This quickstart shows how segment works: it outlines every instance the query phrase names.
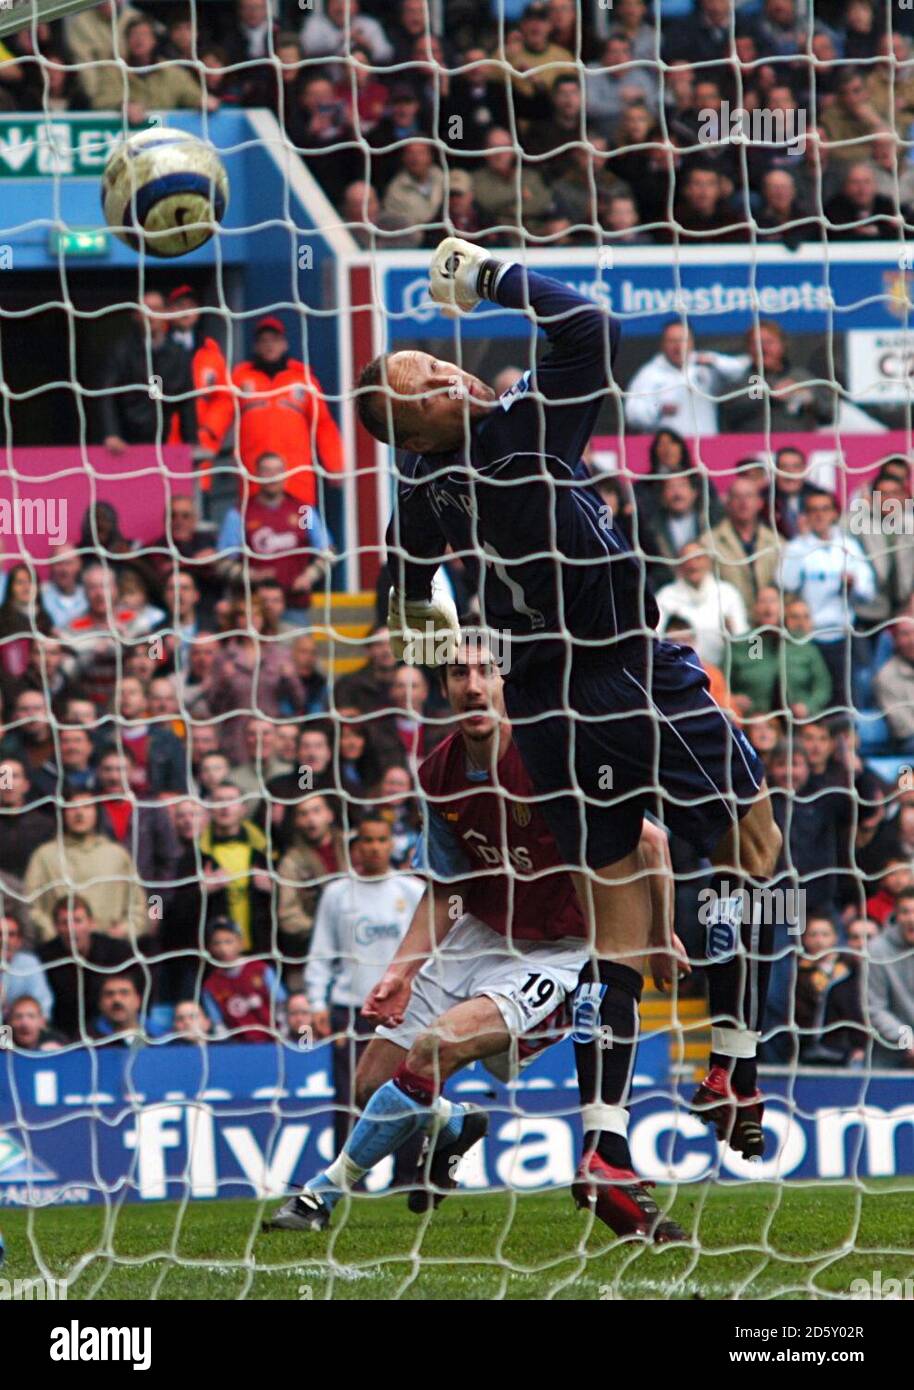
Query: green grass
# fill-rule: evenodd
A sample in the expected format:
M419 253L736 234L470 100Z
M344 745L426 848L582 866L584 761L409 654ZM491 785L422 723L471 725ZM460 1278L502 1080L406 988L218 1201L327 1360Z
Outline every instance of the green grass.
M567 1191L527 1195L462 1195L449 1199L432 1218L412 1218L402 1197L356 1197L336 1213L332 1230L320 1235L260 1234L260 1220L277 1202L233 1201L0 1211L7 1248L6 1279L48 1275L69 1280L69 1298L126 1299L396 1299L821 1298L846 1296L850 1280L881 1270L883 1278L914 1278L914 1210L910 1184L875 1180L863 1186L846 1183L707 1185L658 1190L658 1197L693 1237L690 1247L651 1247L615 1240L607 1229L575 1210Z

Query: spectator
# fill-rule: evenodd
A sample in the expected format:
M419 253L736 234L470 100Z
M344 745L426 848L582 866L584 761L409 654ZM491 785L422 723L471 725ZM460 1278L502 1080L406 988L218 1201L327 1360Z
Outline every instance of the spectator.
M778 450L775 459L774 518L777 532L789 541L799 535L806 497L816 488L806 477L806 460L802 450L792 446L785 446Z
M59 736L60 758L59 765L61 782L75 789L84 790L95 790L95 773L92 765L94 753L92 739L85 728L69 728L60 730Z
M265 793L267 783L275 778L293 771L292 763L282 760L277 753L276 726L270 721L254 718L247 720L244 735L246 758L232 768L231 779L243 793L251 815Z
M612 193L598 204L599 222L608 234L606 240L612 245L651 245L652 239L647 232L639 230L639 216L637 204L633 196L627 193Z
M203 98L191 65L167 60L160 48L153 21L145 15L139 15L129 22L124 31L124 63L102 62L97 69L97 80L92 84L90 102L94 110L125 110L129 123L136 125L144 123L149 111L178 109L201 110Z
M364 164L358 139L347 119L344 106L337 98L334 82L326 71L305 68L296 95L296 107L288 114L287 131L289 140L299 151L311 172L332 204L339 205L346 187L361 174Z
M636 104L645 106L652 116L656 116L660 100L660 92L657 72L648 65L635 65L631 41L619 30L614 30L608 38L599 64L589 64L585 73L586 108L588 121L593 123L601 133L610 139L616 135L616 124L626 107Z
M652 577L657 587L677 578L678 569L672 562L681 554L684 547L698 542L706 525L706 516L701 506L697 479L687 473L666 478L661 484L659 509L649 519L650 542L654 547L652 554L658 556L658 562L652 565ZM645 536L640 538L645 546L649 538Z
M763 500L757 488L747 477L736 475L725 498L725 518L701 537L701 542L711 554L716 575L734 586L740 593L746 611L750 610L762 589L772 584L777 578L780 545L777 534L761 521Z
M762 234L762 244L774 244L779 242L794 251L804 239L809 239L815 222L807 213L800 199L794 174L787 169L773 168L764 174L761 181L761 207L755 218L757 227Z
M347 186L344 192L342 207L342 219L356 243L360 248L370 248L376 245L383 247L391 245L388 238L379 236L381 228L381 205L376 190L369 182L357 180Z
M738 394L721 406L722 429L735 432L784 433L816 429L834 421L835 405L830 393L822 388L805 384L814 380L809 372L791 363L788 357L788 339L781 325L769 320L760 320L746 335L747 351L751 359L744 380L736 383ZM758 396L760 387L766 394Z
M167 298L170 325L168 338L188 355L194 391L197 429L196 442L202 450L215 451L218 443L213 427L213 416L217 418L220 403L230 402L230 380L224 351L218 341L204 331L202 324L203 314L199 296L192 286L184 284L172 289ZM173 532L176 520L183 548L174 537L175 546L184 558L191 558L207 548L196 540L196 514L192 498L172 498L170 508ZM203 474L202 483L206 489L209 482L208 474Z
M185 349L168 338L169 321L165 316L165 300L159 291L145 291L140 308L132 312L130 331L113 344L101 376L98 407L104 444L113 453L121 455L130 444L163 444L170 441L174 421L180 439L187 443L195 443L197 438L190 359ZM150 393L149 386L150 374L160 377L161 386L159 394Z
M301 961L307 954L317 905L324 886L346 872L349 863L342 833L333 825L333 812L326 797L312 794L291 808L292 828L289 845L279 864L280 883L278 916L282 954Z
M421 102L415 89L409 82L397 81L391 89L388 109L373 129L369 137L371 181L381 195L400 166L402 152L407 143L431 139L431 127L421 108Z
M295 476L285 458L275 452L266 452L254 461L253 473L259 487L256 495L247 499L243 509L230 509L224 517L218 540L218 549L224 563L231 561L233 578L242 578L247 571L253 581L272 578L280 584L292 614L302 619L310 605L312 591L329 573L332 543L316 506L301 504L297 496L287 489L287 482Z
M17 889L25 873L29 859L36 849L55 834L53 807L46 804L39 808L34 805L24 764L19 758L7 757L0 764L0 879L9 888Z
M94 99L101 78L106 70L103 65L114 59L126 57L126 30L140 16L140 10L121 0L100 0L99 4L77 13L67 15L63 22L66 44L74 62L79 65L81 86L94 109L99 109L99 103Z
M244 804L239 787L228 781L215 789L211 797L210 823L203 831L198 841L201 854L213 860L217 867L208 887L214 891L224 891L228 914L240 934L242 949L260 954L272 950L272 910L273 880L271 876L272 852L262 831L246 817Z
M83 577L88 605L86 613L72 622L62 633L62 639L74 652L72 669L82 688L100 712L109 707L118 676L119 654L127 642L141 634L136 612L118 604L116 593L116 578L113 570L101 562L92 562L84 568Z
M648 22L648 7L645 0L616 0L612 13L612 19L615 30L628 40L633 60L644 62L656 62L658 55L658 34L654 25ZM574 13L577 7L574 0L564 0L567 9Z
M359 827L354 875L339 879L325 887L318 907L304 979L315 1037L340 1039L333 1049L333 1075L336 1098L335 1144L342 1147L354 1117L353 1082L358 1056L374 1030L360 1016L362 1003L383 973L403 939L424 891L419 880L389 873L393 844L391 829L385 820L366 817Z
M308 633L302 633L293 640L290 648L293 666L304 692L303 707L293 713L308 715L323 713L327 707L327 678L319 663L317 644L313 636Z
M875 576L875 592L870 602L859 602L857 612L860 622L869 626L882 625L898 617L907 602L914 593L914 549L908 536L898 536L892 513L899 513L908 499L908 490L903 482L880 469L870 495L854 498L851 507L849 530L858 540Z
M848 168L841 192L829 201L824 210L829 236L832 240L848 241L897 239L903 220L895 201L878 192L875 173L869 164L853 163Z
M870 944L867 980L868 1016L871 1028L871 1060L873 1066L897 1069L914 1067L914 888L901 891L895 920Z
M129 750L132 758L131 785L134 792L143 795L165 792L184 792L186 788L186 753L183 744L166 722L153 718L147 695L140 679L125 675L118 685L118 737L124 748Z
M731 10L730 0L698 0L694 15L676 21L669 26L664 36L664 55L668 62L684 58L695 64L713 63L730 56Z
M313 1039L313 1032L311 1026L311 1015L306 994L302 991L289 992L286 1003L285 1014L285 1039L301 1046L311 1046Z
M524 166L518 169L518 151L507 129L495 127L490 130L485 143L486 153L484 166L473 174L474 196L479 212L480 228L489 243L500 247L523 246L526 236L540 236L544 234L548 215L552 208L552 195L537 170Z
M364 713L380 711L391 705L390 691L397 667L390 644L389 632L386 625L378 625L367 638L367 658L365 664L352 673L339 678L333 687L333 702L336 706L353 705Z
M875 593L875 583L872 569L856 539L841 532L838 526L838 505L833 495L822 489L807 493L803 513L807 530L784 548L780 558L780 584L782 588L803 598L815 619L813 639L824 657L832 678L834 701L841 706L847 706L850 694L847 666L849 662L848 644L852 628L852 608L857 602L871 602Z
M272 18L269 0L237 0L237 14L226 40L226 66L243 65L233 79L239 99L244 106L266 106L276 109L277 101L276 71L271 58L277 50L280 33L279 27Z
M678 320L667 324L661 335L659 352L638 370L627 388L625 410L626 421L633 431L649 433L664 427L675 431L684 438L711 437L718 433L717 396L744 375L749 360L745 356L731 357L715 352L695 352L692 334Z
M745 241L749 237L742 212L734 212L728 204L726 187L718 171L709 161L692 163L684 172L679 184L679 196L674 206L673 219L686 245L697 244L704 245Z
M671 156L668 143L650 111L643 103L634 103L625 108L609 146L610 150L606 165L607 173L619 180L630 190L636 201L641 224L668 223L670 194L673 186L673 172L677 156Z
M0 608L0 673L7 679L20 677L27 668L33 637L37 634L50 637L53 626L43 606L39 589L30 566L16 563L8 572L5 596Z
M99 798L99 830L124 848L136 864L141 885L145 888L159 887L173 880L179 853L179 847L171 818L165 806L136 801L133 791L133 756L128 746L122 750L115 747L106 750L97 762L97 790Z
M382 117L386 108L389 95L388 88L378 78L369 52L365 48L352 47L335 88L335 95L342 107L347 124L362 138L369 135Z
M401 870L412 867L416 860L422 836L422 816L412 776L408 768L395 764L386 769L377 788L376 812L390 824L393 839L392 864L396 869Z
M877 879L878 888L866 901L866 915L881 928L896 913L900 893L907 888L914 887L914 869L909 861L905 859L890 857L887 861Z
M87 611L87 600L81 578L81 558L71 545L63 544L52 548L50 562L50 578L41 584L41 599L43 607L55 629L64 629L76 618L80 617Z
M128 971L105 979L100 988L98 1000L98 1011L90 1032L94 1040L120 1046L132 1046L147 1039L163 1036L164 1029L152 1018L142 1018L143 999L140 988L134 975Z
M795 1022L799 1032L799 1058L802 1065L842 1066L849 1060L852 1052L861 1052L866 1039L859 978L857 972L860 962L852 957L850 962L839 952L837 930L829 917L815 916L807 918L797 970L795 997Z
M461 153L461 167L475 167L479 161L479 152L486 148L488 136L492 128L508 129L510 122L509 99L510 93L505 74L498 64L488 61L484 48L472 47L463 54L461 71L455 73L450 86L446 107L442 114L445 131L459 133L448 139L447 150Z
M600 214L612 196L618 193L628 196L629 190L607 166L605 154L607 147L606 138L590 132L583 142L571 146L562 157L560 169L552 181L551 187L557 206L575 226L591 229L600 225ZM569 83L563 83L558 87L559 92L568 89Z
M806 605L797 599L789 603L785 615L789 636L785 636L781 621L781 597L775 586L765 586L759 592L753 608L754 632L730 644L729 679L739 713L744 716L762 714L789 709L796 718L815 717L827 706L831 692L831 680L825 663L816 647L806 639L811 623Z
M63 797L62 833L38 846L29 860L24 878L24 886L29 899L32 925L42 943L50 940L54 930L53 913L63 885L67 885L88 904L97 929L107 935L126 939L135 943L149 928L146 897L138 883L136 866L128 851L98 831L98 810L90 792L66 790Z
M20 675L0 678L0 698L4 708L11 709L21 694L25 692L40 693L43 697L50 696L54 710L59 713L71 698L78 695L78 688L70 678L65 667L65 656L62 644L55 640L44 637L30 641L26 666Z
M252 594L248 605L242 596L233 602L232 625L238 634L220 639L210 675L203 688L202 696L211 717L228 716L220 721L222 746L232 762L240 762L244 756L244 735L245 715L275 718L282 716L285 701L293 708L302 708L304 701L304 691L289 654L281 643L262 641L263 607L258 594Z
M70 1041L85 1040L89 1024L96 1013L101 984L113 967L121 966L134 957L130 943L98 930L89 901L78 893L55 899L51 915L53 935L38 947L37 954L44 967L54 1000L51 1022L53 1028Z
M696 650L701 659L718 668L724 665L728 637L738 637L745 633L748 627L745 607L739 591L727 581L716 579L712 573L711 559L697 542L682 547L677 579L658 590L657 601L660 612L659 632L664 633L667 618L673 614L685 617L696 634Z
M541 0L535 0L523 10L519 27L506 36L505 53L511 70L517 114L525 117L539 115L546 109L550 90L557 79L569 71L573 71L573 55L569 50L552 41L549 5Z
M14 703L12 725L0 741L0 757L17 759L23 766L29 786L29 808L45 798L53 802L58 792L58 773L54 740L48 718L48 711L45 697L37 691L26 690L19 695Z
M444 175L440 166L435 163L432 145L421 141L411 141L404 146L400 158L400 171L392 177L385 190L382 205L383 215L395 220L407 230L411 245L416 247L427 244L430 238L436 242L441 234L440 224L442 217L444 193Z
M354 43L368 53L373 67L384 67L394 61L394 49L381 23L371 16L361 14L359 0L326 0L323 14L315 13L305 20L301 32L302 46L307 58L329 58L347 54Z
M356 800L364 799L367 789L375 784L381 775L380 760L364 724L358 721L350 722L343 720L339 724L335 760L341 792Z
M165 611L151 600L151 583L145 571L135 566L126 564L118 568L116 575L118 606L128 609L135 615L134 622L136 635L147 635L163 625L166 617Z
M780 889L797 888L802 892L807 921L813 915L836 917L842 859L841 848L853 820L854 808L851 798L836 789L824 790L816 786L810 776L810 765L803 747L795 743L791 754L783 743L771 753L767 761L768 783L776 791L772 797L774 817L784 841L774 886Z
M8 1021L11 1029L12 1046L21 1052L46 1052L59 1050L66 1040L62 1035L48 1026L47 1019L38 1001L28 995L20 995L11 1008Z
M825 138L825 150L837 161L855 163L871 159L873 154L872 136L893 133L884 115L877 110L859 69L843 65L835 82L836 100L823 111L820 122Z
M15 1001L25 996L34 1001L44 1016L49 1015L53 1006L53 999L39 958L26 948L24 932L21 923L7 912L0 915L0 1020L8 1019Z
M286 994L273 966L262 960L241 960L243 948L242 933L237 924L227 917L211 923L208 933L208 948L216 963L208 974L203 987L203 1006L214 1025L224 1027L232 1041L259 1043L270 1042L275 1035L277 1006L284 1002Z
M286 491L305 505L314 506L316 499L315 467L320 465L324 475L340 475L343 469L341 433L330 413L319 382L309 367L289 355L289 345L283 321L272 315L261 318L256 325L253 355L233 370L232 382L236 392L240 417L238 446L243 467L254 478L257 461L266 453L294 463L286 482ZM234 402L228 414L223 410L221 418L213 428L221 444L234 418Z
M914 751L914 620L902 619L894 624L892 631L895 653L873 677L873 690L877 704L884 714L899 751L905 753Z
M225 1032L221 1027L217 1029L204 1008L195 999L183 999L175 1005L173 1016L173 1028L179 1042L191 1044L207 1043L223 1036Z

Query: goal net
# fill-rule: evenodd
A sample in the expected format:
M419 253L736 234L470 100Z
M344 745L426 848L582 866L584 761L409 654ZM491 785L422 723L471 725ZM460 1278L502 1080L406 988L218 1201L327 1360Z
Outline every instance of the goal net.
M248 0L91 7L16 1L0 8L0 429L0 1216L9 1278L43 1281L50 1297L140 1298L737 1298L886 1296L911 1275L908 1201L914 1161L914 515L911 473L912 10L880 0L613 0ZM153 123L191 131L220 154L231 186L226 220L202 249L172 262L122 245L104 223L98 187L117 142ZM600 1199L571 1201L585 1134L607 1128L627 1187L658 1183L646 1229L625 1236ZM511 266L475 311L456 315L428 292L434 249L449 235ZM470 635L456 652L411 609L419 638L405 649L388 625L388 593L425 598L430 576ZM261 1231L292 1195L318 1180L328 1197L328 1231ZM715 1068L763 1128L754 1163L734 1143L734 1108L699 1086ZM423 925L428 939L397 1007L371 994ZM609 1023L606 960L637 980L633 1022ZM433 1167L465 1106L488 1116L485 1138ZM399 1086L409 1116L397 1145L379 1145L371 1116ZM739 828L763 776L770 796L761 841ZM633 853L614 900L597 875ZM731 971L733 1008L721 1008L714 972ZM683 1240L656 1247L657 1222L676 1223Z

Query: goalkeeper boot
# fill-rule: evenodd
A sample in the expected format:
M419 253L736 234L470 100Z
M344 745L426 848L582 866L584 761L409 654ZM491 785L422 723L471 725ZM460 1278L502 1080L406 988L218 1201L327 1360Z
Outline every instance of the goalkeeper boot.
M691 1101L690 1114L713 1127L717 1138L749 1160L761 1159L766 1148L762 1123L764 1111L763 1097L757 1089L750 1095L740 1096L732 1088L730 1078L723 1067L713 1066L700 1084Z
M677 1223L664 1215L648 1190L654 1185L641 1180L632 1170L612 1167L595 1151L581 1159L572 1188L572 1195L577 1206L591 1211L618 1236L637 1236L661 1244L687 1241L687 1235Z
M435 1138L426 1135L417 1166L417 1180L420 1185L411 1190L408 1196L408 1209L415 1214L423 1214L431 1208L437 1208L447 1195L457 1187L456 1172L460 1158L488 1134L489 1118L487 1112L477 1107L467 1105L461 1129L457 1138L440 1142Z
M290 1198L275 1214L271 1219L263 1222L262 1227L263 1231L282 1230L306 1231L317 1232L325 1230L330 1225L331 1210L318 1194L305 1188L302 1192Z

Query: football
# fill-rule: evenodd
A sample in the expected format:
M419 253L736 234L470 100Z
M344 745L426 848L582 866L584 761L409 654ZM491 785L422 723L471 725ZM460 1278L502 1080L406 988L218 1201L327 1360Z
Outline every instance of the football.
M184 130L155 127L132 134L112 151L105 168L102 183L102 203L106 221L119 239L135 249L160 258L172 258L186 254L207 242L225 215L229 196L228 178L221 160L211 146Z

